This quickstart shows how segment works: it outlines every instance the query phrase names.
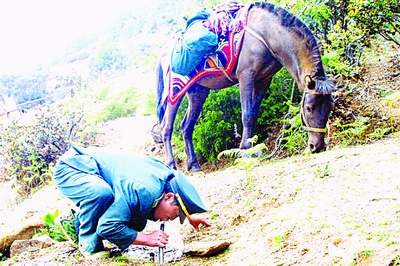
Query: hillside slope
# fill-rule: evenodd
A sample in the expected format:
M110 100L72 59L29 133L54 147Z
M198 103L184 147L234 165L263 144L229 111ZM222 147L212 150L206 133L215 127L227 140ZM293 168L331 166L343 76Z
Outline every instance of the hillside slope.
M354 262L358 265L399 265L400 251L400 182L397 171L400 160L400 143L397 136L373 144L343 148L337 148L320 154L308 156L303 155L281 161L271 162L246 173L234 169L205 175L204 179L198 182L212 208L214 220L214 228L200 236L191 235L185 240L229 239L233 241L230 251L209 265L217 265L350 265ZM398 264L390 264L396 257ZM204 265L205 260L198 264Z
M284 160L268 162L248 172L234 168L210 173L189 174L205 198L210 210L209 216L214 226L197 234L193 233L189 225L185 224L181 230L185 243L207 240L225 239L233 242L230 249L217 257L205 258L186 258L176 265L350 265L353 261L362 265L389 265L395 258L400 259L400 181L396 173L400 162L400 140L397 136L373 144L343 148L338 148L315 155L302 155ZM152 146L148 132L151 126L151 118L126 118L108 123L105 127L103 138L99 140L103 146L109 146L112 142L114 148L127 149L143 153L150 153ZM65 243L41 250L40 254L25 255L6 261L4 265L44 265L50 263L62 265L66 263L86 265L92 262L82 260L73 249ZM39 211L33 207L22 214L39 215ZM97 265L110 265L110 261L97 261ZM35 202L44 193L39 193L30 200ZM50 211L52 201L48 201L45 211ZM10 216L1 214L3 224ZM127 134L129 128L136 129L135 133ZM54 193L54 187L49 186L48 190ZM139 135L138 130L144 131Z

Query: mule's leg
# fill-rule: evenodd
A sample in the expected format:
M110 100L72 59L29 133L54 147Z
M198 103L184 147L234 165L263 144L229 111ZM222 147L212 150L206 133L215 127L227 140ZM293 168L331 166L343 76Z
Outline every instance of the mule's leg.
M174 122L176 117L177 111L181 102L181 98L175 105L171 105L170 103L167 103L165 114L161 123L161 129L162 139L163 141L166 154L166 164L172 168L177 169L173 154L173 151L171 142Z
M163 143L163 140L161 132L161 124L164 118L165 113L166 103L164 106L164 99L163 95L165 87L164 84L164 73L162 67L161 62L158 62L156 69L156 80L155 78L156 86L156 97L155 101L157 120L157 124L153 125L151 132L153 139L156 143Z
M240 80L240 94L241 100L242 116L243 130L242 139L240 144L240 148L245 149L250 148L251 145L248 139L252 137L253 131L255 126L258 113L261 102L265 95L266 90L269 85L271 80L264 81L254 82L254 77L252 73L248 73L243 80Z
M187 169L194 172L200 171L201 169L199 164L194 150L193 141L193 135L194 127L197 121L202 109L202 107L209 93L209 89L201 86L197 86L189 90L186 95L187 95L189 102L188 108L184 117L181 124L185 146L185 151L187 155Z

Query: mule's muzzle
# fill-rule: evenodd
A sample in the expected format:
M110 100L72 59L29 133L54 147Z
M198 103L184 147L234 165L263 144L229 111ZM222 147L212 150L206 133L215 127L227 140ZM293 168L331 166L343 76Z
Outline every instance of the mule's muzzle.
M309 143L309 148L312 153L318 153L322 151L325 151L326 150L326 146L325 145L317 146L312 143Z
M318 141L312 142L314 141L309 141L308 145L311 152L313 153L317 153L323 151L327 150L326 149L326 145L323 139L321 140L323 141Z
M309 132L309 136L308 145L309 148L312 153L317 153L326 150L325 135L326 134L322 133Z

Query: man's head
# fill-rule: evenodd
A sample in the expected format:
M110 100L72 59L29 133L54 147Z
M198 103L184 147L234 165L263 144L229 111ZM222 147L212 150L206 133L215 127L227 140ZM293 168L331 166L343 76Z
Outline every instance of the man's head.
M184 222L184 219L194 213L199 213L206 212L207 210L199 195L197 191L190 181L184 175L177 171L176 171L174 177L166 184L164 194L154 211L154 218L157 220L168 220L168 219L172 220L179 216L181 224Z
M175 199L175 197L174 193L170 192L166 193L164 193L161 199L156 207L155 207L153 215L155 220L167 221L168 220L173 220L178 217L179 213L179 207Z

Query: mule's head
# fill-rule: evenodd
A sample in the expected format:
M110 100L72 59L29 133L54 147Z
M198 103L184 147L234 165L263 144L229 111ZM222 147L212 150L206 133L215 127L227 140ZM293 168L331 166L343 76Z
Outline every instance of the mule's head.
M325 150L326 146L324 139L327 129L327 123L330 112L333 107L333 102L331 94L335 89L333 82L325 78L323 79L314 79L309 76L306 76L304 81L303 96L301 104L301 113L304 127L308 132L308 145L312 153Z

